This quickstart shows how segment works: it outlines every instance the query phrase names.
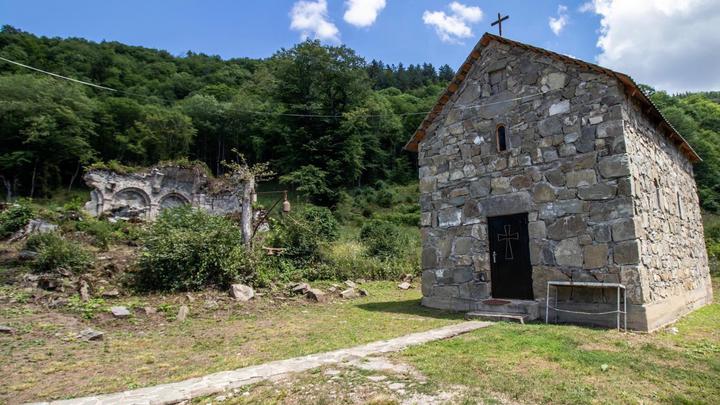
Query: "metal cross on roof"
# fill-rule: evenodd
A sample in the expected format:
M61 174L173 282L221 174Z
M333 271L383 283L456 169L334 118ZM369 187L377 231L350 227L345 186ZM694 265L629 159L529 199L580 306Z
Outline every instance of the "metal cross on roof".
M499 36L502 36L502 22L508 19L509 19L509 15L503 17L502 18L501 13L498 13L498 19L491 24L491 26L493 26L498 25L499 31Z

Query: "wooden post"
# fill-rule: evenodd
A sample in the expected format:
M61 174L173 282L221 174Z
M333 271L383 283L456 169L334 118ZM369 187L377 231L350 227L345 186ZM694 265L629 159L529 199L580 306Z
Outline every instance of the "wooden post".
M251 175L245 180L242 198L241 226L243 237L246 247L250 248L253 235L253 211L252 207L253 201L253 196L255 193L255 177Z

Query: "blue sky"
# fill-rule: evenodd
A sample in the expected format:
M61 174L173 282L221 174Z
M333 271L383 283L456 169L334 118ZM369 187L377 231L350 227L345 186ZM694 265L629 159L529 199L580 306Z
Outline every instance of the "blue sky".
M430 62L437 66L447 63L455 68L461 64L474 44L485 31L497 32L490 24L498 12L511 15L502 30L507 37L593 62L597 61L632 75L641 81L673 90L720 87L720 78L714 79L716 70L697 72L701 80L690 81L679 78L680 72L649 65L648 61L657 56L667 65L667 51L658 46L655 55L646 55L655 36L658 41L670 41L676 25L687 19L691 32L694 25L700 29L699 37L720 36L716 19L720 14L717 0L674 0L669 10L666 0L577 0L573 1L539 0L306 0L142 0L105 1L95 0L0 0L0 24L8 24L39 35L66 37L81 37L96 41L109 40L167 50L179 56L189 50L225 57L269 57L277 50L297 43L303 35L322 38L325 43L345 43L368 60L380 59L388 63L413 63ZM720 61L707 53L720 54L720 41L710 40L709 46L690 55L677 50L671 57L687 64L688 57L704 56L709 64ZM291 28L294 7L312 9L309 21L300 24L303 28ZM346 15L353 2L358 8L353 18ZM556 33L551 29L550 18L555 18ZM605 38L605 46L597 47L600 37Z

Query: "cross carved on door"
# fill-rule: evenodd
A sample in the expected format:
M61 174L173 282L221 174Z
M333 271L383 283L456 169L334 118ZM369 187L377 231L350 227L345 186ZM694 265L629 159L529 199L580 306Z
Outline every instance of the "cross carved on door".
M515 232L516 233L510 233L511 225L504 225L504 234L497 234L499 242L505 241L505 260L514 260L512 248L511 240L519 240L519 233Z

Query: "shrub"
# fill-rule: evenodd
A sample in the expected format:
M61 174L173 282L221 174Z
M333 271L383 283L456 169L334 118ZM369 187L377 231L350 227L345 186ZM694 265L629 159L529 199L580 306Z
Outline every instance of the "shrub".
M306 263L316 260L319 254L320 244L337 240L339 233L338 223L328 208L320 207L309 207L297 214L286 215L277 225L275 231L275 244L286 249L284 255L294 260L297 264Z
M118 230L119 226L106 221L93 218L85 218L84 220L76 222L76 229L94 238L92 244L104 250L108 249L110 242L116 239L116 235L119 231Z
M367 252L370 256L384 258L391 258L399 256L403 253L407 245L407 240L405 236L396 225L386 221L376 220L371 220L361 227L360 239L365 246Z
M332 244L322 249L322 260L320 264L304 271L304 277L311 281L316 279L329 280L344 280L348 279L355 280L360 278L370 280L396 280L407 274L416 274L419 270L419 260L416 256L404 255L392 259L379 258L366 255L364 246L356 242L344 242Z
M152 224L142 239L144 246L143 252L139 260L139 270L136 276L137 286L142 289L151 290L195 290L207 285L226 286L237 280L244 280L251 276L250 268L240 229L226 218L211 215L203 211L186 206L164 210L156 222Z
M410 226L415 227L419 226L420 220L420 213L399 213L391 212L393 213L380 214L376 214L375 218L379 220L389 222L396 225L401 226Z
M0 239L7 238L24 227L32 218L34 214L33 211L29 205L23 202L14 204L4 211L0 212Z
M92 261L92 255L78 243L65 239L57 232L49 232L45 233L31 235L27 240L25 248L39 253L32 263L33 269L39 272L44 272L62 269L78 272L83 270L89 266Z

